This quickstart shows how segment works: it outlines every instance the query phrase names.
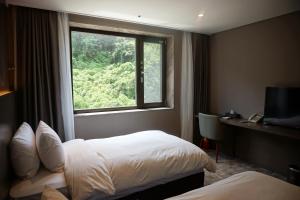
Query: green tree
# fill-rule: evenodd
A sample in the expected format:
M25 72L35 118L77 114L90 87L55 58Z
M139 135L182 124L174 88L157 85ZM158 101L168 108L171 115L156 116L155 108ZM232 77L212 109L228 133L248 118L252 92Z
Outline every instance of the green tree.
M136 105L136 71L135 38L119 37L115 36L81 32L72 31L72 56L73 90L74 105L75 109L88 109L133 106ZM145 85L147 88L147 98L155 101L160 94L157 90L157 84L159 84L160 78L160 45L154 45L150 44L145 46L145 71L149 76L149 81Z

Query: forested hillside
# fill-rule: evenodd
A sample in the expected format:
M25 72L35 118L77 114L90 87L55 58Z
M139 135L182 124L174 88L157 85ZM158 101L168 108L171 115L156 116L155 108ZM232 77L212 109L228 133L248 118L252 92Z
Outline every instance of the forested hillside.
M134 38L119 37L113 36L79 32L72 31L72 57L73 89L74 105L75 109L85 109L102 108L121 107L132 106L136 105L136 69L135 42ZM145 79L150 79L145 81L145 100L151 101L155 102L160 95L160 46L152 43L145 43L144 51L145 73Z

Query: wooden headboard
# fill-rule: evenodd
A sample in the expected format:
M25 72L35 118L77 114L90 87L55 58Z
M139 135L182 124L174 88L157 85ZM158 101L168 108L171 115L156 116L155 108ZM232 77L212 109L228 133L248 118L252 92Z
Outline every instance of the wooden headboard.
M13 133L16 129L17 124L16 111L16 95L15 93L11 93L3 96L0 96L0 108L1 112L0 117L0 200L5 199L7 199L8 192L11 178L13 173L13 171L10 165L9 148L9 144L12 137Z
M12 136L12 129L7 125L1 125L0 123L0 200L5 199L7 198L9 189L12 171L11 170L9 152L9 144L11 140Z

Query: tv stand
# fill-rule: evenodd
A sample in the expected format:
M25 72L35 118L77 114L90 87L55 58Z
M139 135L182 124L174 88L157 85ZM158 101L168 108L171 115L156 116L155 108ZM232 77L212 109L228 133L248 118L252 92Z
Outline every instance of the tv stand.
M227 125L239 127L254 130L260 132L262 132L279 136L288 137L288 138L300 140L300 131L299 129L295 129L278 126L269 125L265 125L261 123L253 123L247 122L249 123L244 123L245 120L241 119L224 119L220 118L220 122Z

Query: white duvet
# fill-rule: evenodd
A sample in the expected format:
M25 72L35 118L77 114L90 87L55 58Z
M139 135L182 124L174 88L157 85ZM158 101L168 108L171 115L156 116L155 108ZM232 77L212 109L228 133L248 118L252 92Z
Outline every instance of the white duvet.
M188 192L184 194L166 199L169 200L300 200L300 187L293 185L273 177L256 172L250 171L234 175L225 179L204 187Z
M177 137L165 133L161 131L145 131L127 135L103 139L84 140L78 139L64 143L64 147L66 155L65 174L68 185L70 188L72 199L85 199L90 197L94 194L113 195L117 192L125 191L130 188L142 186L163 178L173 177L176 175L191 172L199 171L205 168L210 171L215 171L215 163L208 157L206 153L196 146Z

